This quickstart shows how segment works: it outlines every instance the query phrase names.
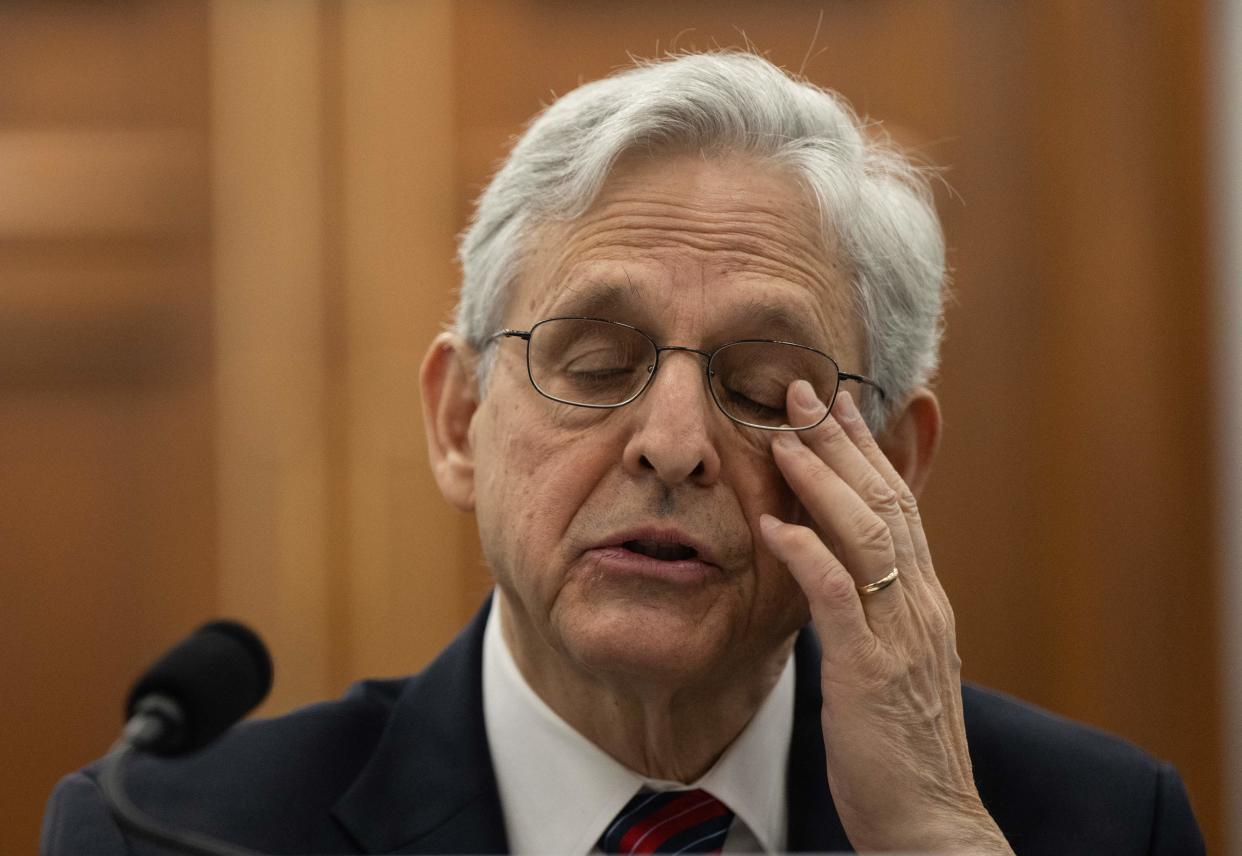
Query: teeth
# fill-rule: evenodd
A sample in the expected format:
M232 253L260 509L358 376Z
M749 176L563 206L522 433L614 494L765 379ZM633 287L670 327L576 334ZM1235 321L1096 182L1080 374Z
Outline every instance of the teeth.
M630 540L621 545L626 549L660 560L673 561L693 558L697 555L696 551L686 545L648 540Z

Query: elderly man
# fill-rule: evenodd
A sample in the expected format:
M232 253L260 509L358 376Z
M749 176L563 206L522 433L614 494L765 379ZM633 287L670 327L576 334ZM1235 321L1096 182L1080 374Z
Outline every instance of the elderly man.
M868 137L842 102L751 55L714 53L647 64L570 92L535 120L484 193L462 244L463 285L456 325L433 342L421 372L432 469L448 502L474 513L497 592L470 627L420 676L360 685L342 700L238 728L212 748L183 760L141 763L131 775L137 802L162 820L275 852L545 853L833 850L1000 853L1196 853L1204 847L1177 773L1125 743L960 682L952 611L936 575L915 499L928 474L942 423L928 380L936 365L944 271L943 241L923 181L899 155ZM131 852L103 812L91 768L61 783L45 820L46 852Z

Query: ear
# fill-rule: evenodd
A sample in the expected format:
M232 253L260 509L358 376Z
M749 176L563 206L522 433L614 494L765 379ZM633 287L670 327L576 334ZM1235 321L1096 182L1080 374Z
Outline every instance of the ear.
M471 511L474 507L474 461L469 429L480 400L474 370L475 356L473 350L456 334L445 332L435 337L423 361L420 373L424 425L427 438L429 458L434 477L445 499L460 510Z
M940 408L935 394L925 387L918 387L908 397L901 411L891 417L888 425L877 440L880 447L916 497L920 496L938 448L942 425Z

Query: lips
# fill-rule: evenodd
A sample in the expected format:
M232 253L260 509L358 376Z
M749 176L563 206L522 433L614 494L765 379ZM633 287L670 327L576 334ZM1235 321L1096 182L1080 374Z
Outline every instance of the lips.
M666 562L672 564L687 563L720 566L715 552L706 541L676 526L655 525L636 527L618 531L598 541L591 550L598 551L604 550L614 555L627 555L650 562Z
M625 549L655 559L667 561L675 561L697 558L697 549L681 543L672 543L648 539L624 541L620 546Z

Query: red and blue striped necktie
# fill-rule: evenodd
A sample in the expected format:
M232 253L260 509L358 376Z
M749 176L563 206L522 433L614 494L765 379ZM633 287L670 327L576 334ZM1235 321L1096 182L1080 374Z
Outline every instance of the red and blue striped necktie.
M622 810L600 839L599 847L606 854L647 854L653 853L682 854L719 853L734 815L723 803L702 790L657 792L640 791Z

